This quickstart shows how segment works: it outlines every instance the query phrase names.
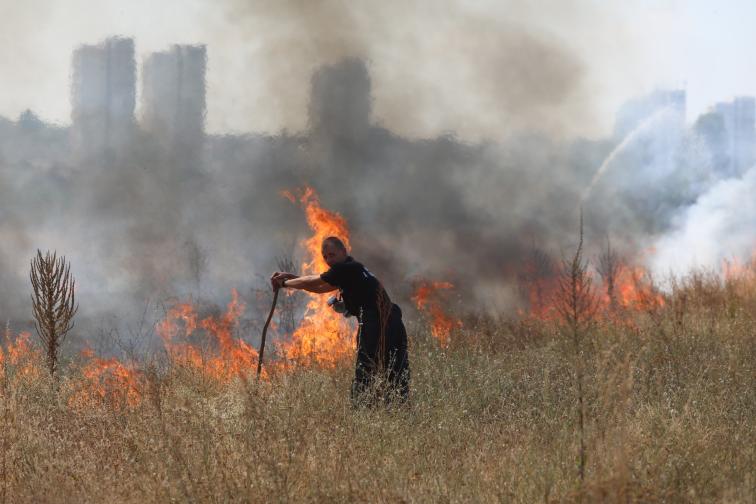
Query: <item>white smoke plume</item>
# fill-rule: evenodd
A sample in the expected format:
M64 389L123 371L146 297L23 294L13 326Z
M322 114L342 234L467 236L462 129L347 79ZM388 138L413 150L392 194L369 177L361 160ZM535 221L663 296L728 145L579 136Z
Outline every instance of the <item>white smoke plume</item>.
M752 167L741 177L728 178L717 182L692 205L683 209L675 216L672 229L658 240L654 246L656 252L652 259L653 269L658 276L666 276L670 274L683 275L695 268L701 267L718 269L725 260L748 261L756 251L756 167Z

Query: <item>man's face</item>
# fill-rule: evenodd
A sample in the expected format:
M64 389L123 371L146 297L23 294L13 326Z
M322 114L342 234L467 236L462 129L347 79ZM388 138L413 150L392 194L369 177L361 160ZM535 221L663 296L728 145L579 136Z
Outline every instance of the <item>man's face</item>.
M322 254L325 261L329 267L342 262L346 260L347 256L347 252L330 242L325 242L322 247Z

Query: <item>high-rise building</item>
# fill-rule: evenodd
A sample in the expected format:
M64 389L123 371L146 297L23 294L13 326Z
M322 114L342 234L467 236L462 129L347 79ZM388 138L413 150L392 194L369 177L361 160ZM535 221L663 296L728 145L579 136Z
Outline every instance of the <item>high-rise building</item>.
M337 64L322 67L316 71L312 78L309 108L309 124L314 135L334 139L359 139L366 133L370 125L371 103L371 83L368 70L364 62L358 59L348 59Z
M730 175L739 175L751 167L756 159L756 99L752 97L737 97L731 102L719 103L714 106L714 111L722 117L726 132L724 149L727 155L727 170Z
M134 44L131 38L112 37L97 45L87 45L79 47L73 54L73 78L71 91L72 111L72 139L75 151L81 157L90 158L105 155L116 155L131 142L134 130L135 78Z
M204 45L174 45L168 51L152 53L145 61L143 68L143 99L142 121L143 127L162 143L171 154L186 159L195 159L200 155L204 139L204 125L206 110L205 78L206 68L206 49Z
M656 90L650 94L630 100L621 106L616 117L614 135L620 141L639 127L658 116L665 115L665 119L673 120L675 129L683 130L686 118L686 90Z
M694 123L692 131L701 141L701 145L705 147L708 158L708 163L702 161L702 166L708 164L708 168L718 174L728 174L731 172L729 151L727 135L727 130L722 115L712 109L700 115Z
M667 176L677 168L680 150L685 130L686 110L686 90L657 90L647 95L630 100L621 107L617 114L614 135L615 142L619 145L623 145L623 157L629 165L627 169L636 174L637 179L648 181Z

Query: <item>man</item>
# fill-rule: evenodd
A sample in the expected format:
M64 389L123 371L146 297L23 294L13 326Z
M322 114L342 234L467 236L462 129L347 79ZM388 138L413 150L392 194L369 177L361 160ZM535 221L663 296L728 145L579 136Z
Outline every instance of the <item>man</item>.
M406 331L402 319L401 309L389 299L388 295L378 279L361 264L353 259L340 239L332 236L323 240L321 250L323 257L330 269L319 275L299 276L285 272L275 272L270 279L274 288L282 287L305 290L309 292L324 293L339 290L339 297L329 302L336 311L358 318L359 326L356 370L352 388L352 399L355 404L371 404L378 396L389 402L394 399L404 402L408 394L409 368Z

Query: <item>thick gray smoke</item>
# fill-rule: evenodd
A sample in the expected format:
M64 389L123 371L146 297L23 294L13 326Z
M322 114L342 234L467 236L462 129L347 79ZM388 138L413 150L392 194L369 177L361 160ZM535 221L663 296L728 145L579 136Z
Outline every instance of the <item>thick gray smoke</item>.
M80 48L73 59L72 126L64 128L48 126L28 112L16 121L0 120L0 282L0 315L18 321L28 320L28 262L37 248L57 250L71 260L84 320L111 315L126 317L148 301L158 303L189 295L223 304L234 287L251 300L282 254L302 258L296 243L309 234L302 211L279 194L309 184L319 192L323 206L347 217L355 254L383 279L394 299L407 301L415 279L451 280L471 306L508 312L518 303L517 277L529 255L538 248L558 258L575 241L581 201L585 215L587 239L599 245L608 235L628 258L656 242L659 268L674 260L670 246L727 235L705 258L716 258L731 246L734 254L747 248L755 212L737 218L735 208L727 207L699 233L698 216L733 195L743 197L754 184L753 171L728 183L718 153L717 126L684 129L684 108L627 121L614 137L596 141L564 139L559 122L580 118L581 73L579 60L547 40L514 29L462 48L472 56L491 59L490 74L479 76L488 105L499 113L508 133L495 141L467 143L450 134L423 140L384 128L374 114L375 88L368 58L377 49L362 35L364 27L389 30L380 20L358 18L348 9L316 9L311 2L240 5L232 14L254 26L275 21L287 35L271 41L265 69L274 74L296 68L296 77L310 80L306 127L300 133L208 135L204 133L206 48L199 46L176 46L146 58L142 67L142 115L133 118L136 82L132 41L112 38L100 45ZM401 83L381 83L382 93L394 93L388 113L411 122L424 120L413 115L413 102L427 97L401 96ZM300 76L313 51L331 62ZM292 113L284 87L276 97L284 114ZM555 127L534 128L545 120Z
M244 43L261 48L254 52L254 63L260 69L256 79L266 83L264 100L276 102L276 110L286 124L298 123L309 99L302 86L280 84L304 82L321 65L332 65L346 59L357 58L369 63L377 76L374 97L380 105L381 115L375 122L390 124L393 131L404 136L438 130L438 123L454 124L456 129L477 137L500 137L517 131L532 130L560 133L578 123L592 120L591 91L580 56L550 31L532 20L541 18L541 8L547 8L553 16L579 17L580 6L570 9L558 2L550 2L535 10L529 2L516 1L492 6L497 15L464 2L446 0L414 4L393 0L377 2L305 1L254 2L235 0L224 5L228 21L243 28ZM254 115L256 102L239 104Z

